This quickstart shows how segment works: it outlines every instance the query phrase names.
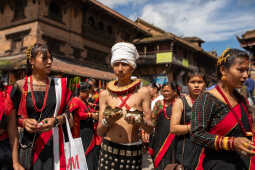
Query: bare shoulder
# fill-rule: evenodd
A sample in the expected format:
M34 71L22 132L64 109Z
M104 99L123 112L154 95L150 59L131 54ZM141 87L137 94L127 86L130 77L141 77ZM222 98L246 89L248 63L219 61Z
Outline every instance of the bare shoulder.
M102 90L99 95L101 99L102 98L105 98L109 96L110 94L108 90Z
M181 98L179 97L175 99L174 104L182 104L183 103Z
M141 87L138 91L139 94L148 95L150 95L150 87Z
M175 106L179 108L179 107L182 108L183 106L183 100L179 97L177 98L176 98L173 104Z
M24 79L19 79L21 80L17 80L15 84L16 84L21 90L24 85L24 81L25 83Z

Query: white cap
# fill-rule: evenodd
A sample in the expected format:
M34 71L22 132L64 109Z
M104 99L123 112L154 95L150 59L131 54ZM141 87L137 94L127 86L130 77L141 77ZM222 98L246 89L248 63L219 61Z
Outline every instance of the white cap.
M136 61L139 57L139 55L136 48L133 44L125 42L118 42L120 43L116 43L112 48L111 53L112 51L111 66L113 66L113 64L117 62L121 62L126 63L133 67L135 70L136 66Z

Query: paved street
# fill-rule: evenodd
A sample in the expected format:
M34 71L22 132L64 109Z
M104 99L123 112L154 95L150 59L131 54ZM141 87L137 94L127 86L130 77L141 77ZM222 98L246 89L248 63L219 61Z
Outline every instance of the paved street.
M147 154L149 153L145 153L143 156L143 165L141 166L143 166L142 170L153 170L154 169L151 157Z

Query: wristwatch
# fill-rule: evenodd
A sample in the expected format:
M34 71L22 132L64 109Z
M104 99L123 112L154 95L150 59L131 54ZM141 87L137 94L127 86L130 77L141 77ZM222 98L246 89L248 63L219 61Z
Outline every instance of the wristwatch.
M55 118L54 116L54 122L53 126L56 127L59 125L59 121L56 116Z

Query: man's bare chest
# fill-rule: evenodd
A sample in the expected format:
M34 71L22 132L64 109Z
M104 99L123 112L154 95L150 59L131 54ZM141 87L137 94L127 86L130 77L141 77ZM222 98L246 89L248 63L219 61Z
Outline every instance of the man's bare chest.
M122 96L114 96L110 95L108 98L107 103L107 105L113 108L119 107L121 108L125 108L123 109L128 110L132 108L133 109L138 110L142 110L142 99L138 93L136 93L134 94Z

